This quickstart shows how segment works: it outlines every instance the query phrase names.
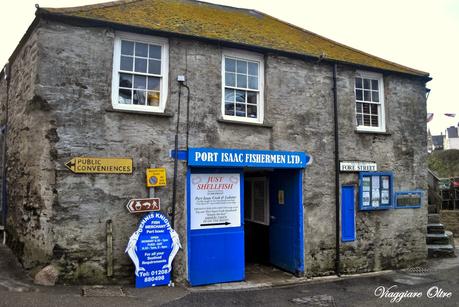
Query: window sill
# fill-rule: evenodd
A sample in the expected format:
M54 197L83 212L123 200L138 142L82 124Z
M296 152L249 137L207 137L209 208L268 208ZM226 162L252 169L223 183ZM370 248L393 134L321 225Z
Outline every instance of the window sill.
M173 113L169 112L159 113L143 111L131 110L127 110L110 108L106 108L106 112L125 113L139 115L155 116L160 117L173 117L174 115Z
M355 133L358 134L371 134L384 135L388 136L392 135L392 133L385 131L386 132L380 131L373 131L363 130L359 130L355 129Z
M229 120L221 118L219 118L218 117L217 122L226 124L235 125L242 125L259 127L272 129L273 127L273 125L268 123L260 123L246 122Z

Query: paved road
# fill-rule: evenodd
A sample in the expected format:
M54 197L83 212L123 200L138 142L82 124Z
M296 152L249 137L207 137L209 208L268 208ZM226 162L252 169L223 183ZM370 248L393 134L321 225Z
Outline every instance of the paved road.
M42 287L34 285L21 269L9 250L4 247L0 246L0 306L63 306L67 307L78 306L169 306L197 306L201 307L214 306L347 306L459 306L459 258L453 258L430 261L426 267L416 272L404 271L354 277L346 277L324 280L315 280L292 286L269 288L254 290L205 291L180 287L171 288L167 287L143 289L137 289L130 287L123 287L87 288L96 295L108 295L106 296L82 296L82 287L76 286L66 286ZM376 297L375 292L379 286L387 289L393 286L388 293L392 296L400 294L421 296L414 298L404 298L397 302L390 303L393 297ZM429 288L431 295L435 294L439 295L442 288L442 295L447 296L449 292L451 297L428 297ZM381 288L376 293L383 293Z

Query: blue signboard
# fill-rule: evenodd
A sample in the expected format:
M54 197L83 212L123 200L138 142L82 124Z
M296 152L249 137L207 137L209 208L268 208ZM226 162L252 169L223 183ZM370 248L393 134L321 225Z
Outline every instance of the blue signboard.
M402 208L402 209L407 208L419 208L421 207L423 191L404 191L402 192L395 192L394 199L395 208L399 209Z
M393 174L390 172L359 172L359 210L364 211L383 210L392 208L393 194Z
M266 150L249 150L231 149L209 148L189 148L188 153L188 166L211 167L251 167L274 168L305 168L310 162L310 156L303 152L272 151Z
M170 283L170 274L173 259L181 246L177 233L172 229L168 220L161 212L152 212L142 218L137 230L130 238L126 251L129 255L135 266L136 284L137 288L151 287L153 286L166 285Z

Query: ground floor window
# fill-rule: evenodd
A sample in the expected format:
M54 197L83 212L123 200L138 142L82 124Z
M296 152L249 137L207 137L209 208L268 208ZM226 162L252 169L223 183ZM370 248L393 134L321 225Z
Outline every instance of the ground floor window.
M245 220L266 225L269 225L269 210L268 181L266 177L256 177L252 178L246 178L244 186L244 212Z

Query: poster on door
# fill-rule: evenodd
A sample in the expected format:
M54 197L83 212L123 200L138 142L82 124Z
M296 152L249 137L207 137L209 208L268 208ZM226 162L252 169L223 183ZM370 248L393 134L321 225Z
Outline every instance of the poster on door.
M190 174L190 224L191 230L219 228L241 227L241 199L240 195L241 191L240 181L241 175L237 173L224 173L220 174Z

